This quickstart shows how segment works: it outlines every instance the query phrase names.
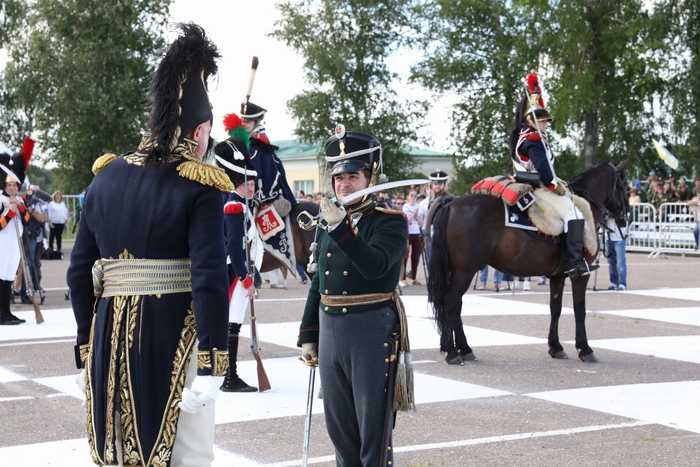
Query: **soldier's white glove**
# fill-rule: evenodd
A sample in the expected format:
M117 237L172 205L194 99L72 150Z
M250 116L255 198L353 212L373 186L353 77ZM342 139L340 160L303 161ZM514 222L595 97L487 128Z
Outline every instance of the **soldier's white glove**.
M325 197L321 199L320 206L320 210L323 217L325 219L329 226L334 226L341 222L346 216L346 212L345 207L339 206L328 198Z
M291 203L284 198L279 198L271 203L277 212L281 217L286 217L290 213L291 209Z
M302 343L302 359L306 362L312 362L317 363L318 361L317 347L317 343Z
M183 393L182 401L178 404L181 410L188 413L195 413L205 406L212 404L219 396L219 389L224 380L224 376L196 376L190 388L184 388Z

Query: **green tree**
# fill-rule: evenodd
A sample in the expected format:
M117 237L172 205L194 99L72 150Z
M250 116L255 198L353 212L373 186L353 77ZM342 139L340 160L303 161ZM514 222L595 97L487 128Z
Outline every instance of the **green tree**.
M13 93L9 92L4 79L0 79L0 127L0 140L8 144L11 149L20 148L24 137L31 135L32 107L19 108ZM0 52L7 53L11 44L26 26L27 12L28 8L25 0L3 0L0 4ZM0 69L0 78L3 73Z
M387 66L387 59L410 42L409 28L410 0L375 1L371 0L291 0L277 5L282 18L276 24L272 36L281 40L304 58L304 69L309 87L288 102L288 106L297 123L295 134L304 142L326 141L337 123L343 123L348 130L366 132L381 141L383 148L384 171L391 178L405 178L415 165L414 158L401 146L418 142L419 122L426 110L426 103L414 100L402 100L397 96L398 76Z
M700 0L666 0L660 3L659 14L668 26L668 34L666 41L671 50L666 63L669 85L668 99L661 101L672 116L672 125L674 140L678 143L672 152L686 165L685 170L695 169L695 174L700 174Z
M540 38L530 10L507 0L432 0L416 7L415 23L424 53L423 59L412 68L412 79L439 94L451 94L459 97L453 108L452 118L456 147L454 164L456 175L450 182L450 191L456 194L466 193L475 182L484 177L505 173L509 153L508 144L511 123L515 107L527 92L524 82L527 72L537 67Z
M643 130L650 125L652 104L663 90L658 53L665 50L662 40L665 28L659 27L659 19L643 9L642 0L431 0L417 7L414 24L423 39L424 58L413 70L413 79L438 93L450 93L460 97L453 114L458 179L467 187L488 170L500 173L504 170L493 162L507 159L507 140L514 108L525 94L524 78L533 69L543 80L547 107L555 120L549 131L555 154L567 155L555 163L558 176L565 179L571 176L570 172L594 165L597 161L627 158L639 148L649 148L651 135Z
M11 44L12 55L5 74L6 89L16 101L18 107L33 110L34 128L39 135L39 149L58 165L54 170L57 186L68 193L77 193L92 180L91 166L94 160L105 152L121 153L137 145L147 118L144 104L147 81L157 54L164 45L161 35L168 15L170 0L123 0L119 2L105 2L94 0L38 0L31 5L28 20L28 28L16 43Z
M662 41L665 29L659 19L644 8L647 3L641 0L530 0L529 4L535 15L542 18L542 53L546 55L549 90L552 96L551 103L558 129L570 136L578 133L578 142L584 158L584 168L590 167L601 161L634 157L636 148L649 147L653 135L646 130L654 120L651 110L655 99L663 92L663 81L660 75L661 59L667 51Z

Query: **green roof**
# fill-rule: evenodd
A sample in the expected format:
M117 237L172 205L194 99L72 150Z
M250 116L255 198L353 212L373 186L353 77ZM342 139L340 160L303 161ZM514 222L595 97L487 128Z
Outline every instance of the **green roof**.
M279 147L277 154L281 159L315 159L318 155L322 153L322 143L312 144L303 144L296 140L283 140L271 143ZM406 149L413 157L430 158L440 158L451 157L451 154L434 151L413 146L407 146Z

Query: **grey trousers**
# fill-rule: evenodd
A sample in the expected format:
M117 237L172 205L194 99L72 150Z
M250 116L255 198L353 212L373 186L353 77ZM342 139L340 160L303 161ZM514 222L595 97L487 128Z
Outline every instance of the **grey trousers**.
M336 451L336 465L340 467L378 467L381 455L389 364L388 360L396 337L391 333L398 333L400 326L396 312L391 308L387 307L370 311L337 315L320 311L319 371L323 393L323 400L327 429ZM388 461L393 459L393 449L389 452ZM390 437L389 446L393 445Z

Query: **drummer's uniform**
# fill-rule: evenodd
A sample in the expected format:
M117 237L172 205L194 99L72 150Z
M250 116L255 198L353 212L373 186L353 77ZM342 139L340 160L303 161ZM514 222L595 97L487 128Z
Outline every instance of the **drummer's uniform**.
M125 465L148 466L168 466L186 457L186 465L208 465L214 452L206 452L202 458L196 450L213 446L213 403L194 414L181 412L178 406L184 387L189 386L196 375L224 376L227 371L228 278L224 242L212 233L223 231L223 203L221 192L234 189L223 170L193 159L191 142L186 139L174 151L170 161L160 163L156 169L143 167L146 152L128 153L119 157L106 155L96 161L93 171L97 174L86 193L79 231L72 254L67 276L78 330L76 357L78 368L85 367L88 376L86 398L88 439L93 461L99 465L116 465L121 457Z
M392 295L398 284L402 258L407 240L407 224L402 212L378 209L370 199L347 211L347 218L330 232L318 229L318 273L313 277L300 329L300 343L318 342L319 367L324 396L323 400L327 430L336 449L336 462L338 466L354 466L375 464L380 460L390 354L400 328Z

